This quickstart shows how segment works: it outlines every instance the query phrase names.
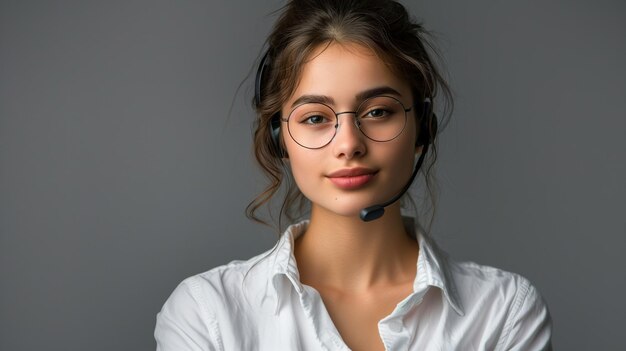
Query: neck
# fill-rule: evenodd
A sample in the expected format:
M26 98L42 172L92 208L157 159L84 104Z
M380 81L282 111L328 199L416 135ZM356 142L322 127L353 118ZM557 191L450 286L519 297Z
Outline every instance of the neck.
M418 250L418 243L407 234L400 211L400 207L398 203L388 206L382 218L369 222L363 222L358 216L348 217L337 215L313 206L311 213L311 221L305 233L296 240L294 253L297 261L301 280L304 284L352 292L365 291L378 287L405 283L415 279Z

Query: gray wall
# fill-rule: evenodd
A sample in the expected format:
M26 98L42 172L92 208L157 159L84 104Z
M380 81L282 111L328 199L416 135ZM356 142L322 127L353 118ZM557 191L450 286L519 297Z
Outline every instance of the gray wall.
M243 215L244 206L265 183L251 159L251 80L235 96L239 82L250 72L274 17L268 14L283 2L277 0L236 2L218 1L5 1L0 1L0 350L154 350L153 330L156 313L177 283L186 277L234 259L246 259L272 246L274 231L249 222ZM437 35L456 96L456 111L441 139L439 174L441 197L433 235L455 256L516 271L531 279L547 299L555 322L554 345L563 350L618 349L626 323L625 292L625 172L626 6L622 1L551 1L504 2L482 1L405 2ZM232 116L226 116L234 96Z

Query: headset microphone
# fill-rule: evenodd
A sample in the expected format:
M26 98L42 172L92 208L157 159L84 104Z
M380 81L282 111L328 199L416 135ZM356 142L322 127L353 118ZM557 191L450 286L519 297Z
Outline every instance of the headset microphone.
M428 148L428 144L424 144L421 154L418 160L414 170L410 178L406 184L400 192L392 198L386 202L365 208L360 211L360 219L366 222L374 220L380 218L384 214L385 210L384 208L392 204L401 198L408 190L413 182L422 164Z

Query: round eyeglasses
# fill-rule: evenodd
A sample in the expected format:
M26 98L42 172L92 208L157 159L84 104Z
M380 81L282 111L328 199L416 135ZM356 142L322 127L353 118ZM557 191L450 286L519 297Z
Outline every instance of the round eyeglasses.
M297 106L292 110L287 119L280 119L288 124L288 131L292 139L300 146L311 149L319 149L329 144L336 134L339 125L338 116L342 114L355 114L354 122L363 135L374 141L383 142L392 140L401 134L405 127L407 119L407 114L413 107L405 108L403 104L395 98L390 96L376 96L363 101L355 111L336 112L329 106L323 103L304 103Z

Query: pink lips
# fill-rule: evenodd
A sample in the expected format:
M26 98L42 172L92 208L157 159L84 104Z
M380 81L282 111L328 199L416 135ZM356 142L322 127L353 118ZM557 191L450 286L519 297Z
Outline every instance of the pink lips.
M364 168L351 168L347 169L341 169L326 176L334 184L343 189L356 189L363 186L369 182L375 175L378 172L375 170Z

